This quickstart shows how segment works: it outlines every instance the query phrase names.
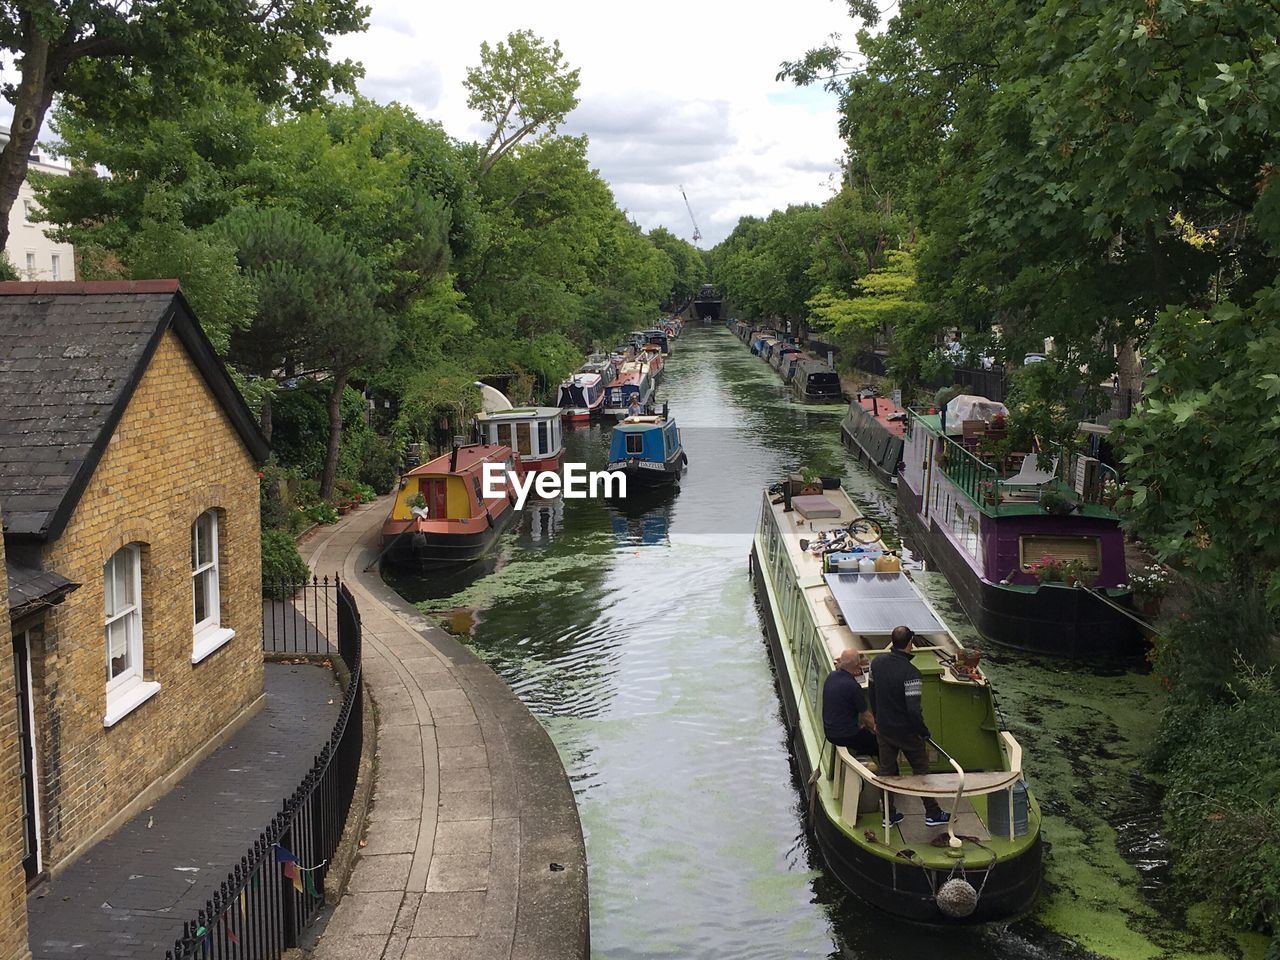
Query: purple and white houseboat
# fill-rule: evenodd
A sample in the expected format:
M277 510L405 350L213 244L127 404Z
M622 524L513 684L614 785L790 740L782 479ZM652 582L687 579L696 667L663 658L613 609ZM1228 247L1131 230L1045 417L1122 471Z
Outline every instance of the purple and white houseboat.
M1029 454L1016 471L988 464L977 456L971 438L980 431L980 420L944 421L944 415L911 412L908 417L901 473L896 487L901 520L916 552L946 575L974 626L991 642L1033 652L1071 657L1129 656L1141 649L1142 637L1131 611L1134 602L1127 581L1123 534L1106 492L1114 487L1114 473L1098 460L1081 455ZM1064 581L1042 582L1038 571L1046 556L1084 568L1079 582L1071 587Z

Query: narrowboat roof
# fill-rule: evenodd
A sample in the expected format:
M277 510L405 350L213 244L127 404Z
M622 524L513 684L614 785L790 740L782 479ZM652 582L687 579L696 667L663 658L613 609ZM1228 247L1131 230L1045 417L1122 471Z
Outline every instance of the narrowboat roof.
M588 385L601 380L600 374L592 372L577 372L563 382L566 384L580 385Z
M471 472L486 462L502 461L512 456L511 448L505 445L491 444L473 444L457 447L457 461L455 470L449 469L453 451L446 452L419 466L408 472L406 476L439 475L456 475Z
M614 428L626 432L640 432L664 427L669 423L674 423L674 418L665 418L659 415L634 415L623 419Z
M525 420L558 419L564 411L559 407L531 406L529 407L515 407L510 409L488 413L477 414L475 418L479 421L518 421Z
M825 361L805 358L797 362L797 370L809 375L826 374L837 375L836 371L827 365Z

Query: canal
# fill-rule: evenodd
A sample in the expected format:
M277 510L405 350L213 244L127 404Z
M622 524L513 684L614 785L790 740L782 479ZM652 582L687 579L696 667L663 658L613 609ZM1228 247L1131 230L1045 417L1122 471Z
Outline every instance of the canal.
M895 537L895 499L846 455L839 442L840 408L795 404L772 371L724 328L689 326L675 344L659 394L680 423L690 468L677 492L620 507L589 499L532 506L492 558L451 576L388 574L391 585L458 634L508 682L549 731L561 754L579 803L589 863L593 955L602 960L779 960L800 957L909 959L945 951L950 958L1261 957L1262 940L1236 941L1195 912L1174 907L1154 811L1155 787L1139 774L1142 756L1160 710L1155 685L1138 671L1105 671L994 653L986 661L1008 726L1023 743L1029 779L1042 804L1047 850L1045 888L1034 915L997 927L940 930L905 924L867 907L828 877L806 831L801 793L791 769L776 690L745 565L763 489L788 470L806 465L841 476L854 499ZM608 447L607 425L568 430L566 459L602 469ZM944 579L929 572L916 577L964 642L975 639Z

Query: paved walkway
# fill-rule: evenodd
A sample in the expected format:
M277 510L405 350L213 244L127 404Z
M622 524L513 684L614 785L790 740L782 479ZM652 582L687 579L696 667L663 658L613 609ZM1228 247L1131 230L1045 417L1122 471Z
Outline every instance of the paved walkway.
M319 665L271 663L265 665L267 701L263 709L157 802L85 853L56 879L39 887L28 899L30 948L34 960L125 958L161 959L182 931L182 921L192 919L303 778L332 729L340 708L341 690L330 670Z
M378 759L368 835L348 888L314 950L316 960L574 960L590 955L585 851L575 800L552 741L507 685L462 645L423 618L364 567L377 555L380 526L389 506L387 497L347 514L337 526L319 531L303 549L314 572L341 575L357 599L363 628L364 675L378 712Z

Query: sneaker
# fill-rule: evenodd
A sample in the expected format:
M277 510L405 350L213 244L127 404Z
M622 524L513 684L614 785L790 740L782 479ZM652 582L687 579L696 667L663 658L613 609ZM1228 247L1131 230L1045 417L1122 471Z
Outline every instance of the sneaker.
M892 826L901 823L904 818L904 813L895 811L889 816L889 824Z
M943 811L939 811L937 815L926 815L924 822L926 826L934 827L946 825L949 821L949 814Z

